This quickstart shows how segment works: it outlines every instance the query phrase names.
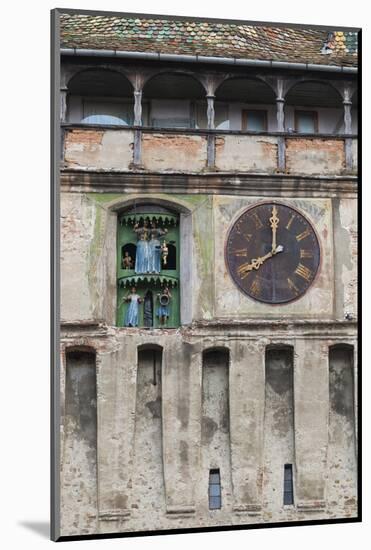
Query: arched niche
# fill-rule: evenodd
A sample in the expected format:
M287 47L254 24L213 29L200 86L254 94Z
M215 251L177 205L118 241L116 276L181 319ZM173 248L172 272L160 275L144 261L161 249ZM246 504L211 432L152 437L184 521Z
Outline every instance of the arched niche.
M291 345L276 344L267 346L265 352L265 381L264 404L264 467L271 482L264 488L266 498L277 508L282 508L282 506L294 504L294 492L295 456L294 427L294 349Z
M273 89L265 82L259 79L243 77L230 77L223 81L216 90L215 97L215 109L216 127L222 129L241 130L251 132L257 131L260 132L276 130L276 116L275 93Z
M160 197L153 197L147 196L131 198L126 200L119 199L113 201L107 205L110 218L115 219L116 227L120 224L120 217L136 210L139 215L139 210L146 210L151 209L158 214L161 211L175 214L178 218L179 228L179 241L176 253L176 268L179 278L179 287L180 305L179 309L180 325L189 325L192 321L192 315L193 309L192 304L193 298L192 294L193 264L193 235L192 212L186 205L176 201L164 199ZM107 261L111 267L116 266L117 272L117 256L121 250L120 243L116 240L116 257L115 256L115 250L113 246L109 248ZM112 323L116 325L116 319L112 317ZM170 268L169 275L173 272Z
M184 128L205 127L207 126L200 126L200 119L204 125L203 113L206 118L206 93L204 88L200 81L193 76L186 73L174 72L164 72L153 76L145 83L143 90L143 102L149 102L149 118L147 123L149 126L161 128Z
M229 366L229 350L224 347L215 346L204 350L202 356L202 381L201 404L201 476L200 481L204 489L204 503L208 499L208 509L229 508L231 504L230 496L231 492L231 456L230 439Z
M296 83L291 86L287 92L285 98L285 122L287 130L299 133L306 133L313 134L317 133L334 134L341 133L344 128L344 121L343 100L338 90L330 83L322 81L312 80L305 80Z
M74 75L68 82L67 111L67 118L69 122L80 122L85 124L114 125L133 125L134 110L133 87L129 80L121 73L110 69L98 68L83 70Z

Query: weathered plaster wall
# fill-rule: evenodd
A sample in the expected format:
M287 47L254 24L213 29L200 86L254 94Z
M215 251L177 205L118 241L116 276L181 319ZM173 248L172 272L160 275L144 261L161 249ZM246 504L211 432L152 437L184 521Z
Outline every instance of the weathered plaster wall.
M71 439L67 416L63 444L65 450L64 467L69 476L67 485L63 486L66 504L62 509L65 534L84 528L106 532L193 527L341 517L355 515L356 479L354 465L354 435L351 406L339 410L339 404L349 403L352 392L349 382L349 366L334 359L339 378L329 375L328 349L335 335L324 332L315 339L303 339L303 330L293 325L291 332L267 329L260 336L245 329L213 338L208 331L199 333L190 328L183 332L169 330L109 329L103 334L77 337L65 332L63 343L93 346L97 350L98 384L98 445L97 487L92 483L79 484L82 478L91 480L89 463L78 456L80 468L76 473L67 454L80 443L75 430ZM210 511L207 505L208 469L220 467L222 487L222 510ZM292 463L294 468L294 506L283 506L283 463ZM266 347L293 345L294 364L279 355L266 360ZM162 349L162 369L159 351L156 359L157 385L153 385L153 362L149 352L137 352L143 345ZM228 366L225 351L202 362L203 353L211 348L229 350ZM72 486L78 487L78 503L71 498ZM99 496L97 507L92 513L92 494Z
M246 171L268 173L272 173L276 171L277 167L277 137L259 136L241 136L225 135L216 138L216 143L215 162L217 170L228 171Z
M202 170L206 167L207 149L207 141L205 136L170 134L162 134L143 134L142 147L142 162L145 169L153 171L164 171L168 170L183 171L198 171Z
M345 167L345 161L344 144L343 140L314 138L291 138L286 140L286 170L288 173L305 174L320 174L324 175L331 174L343 174Z
M116 315L116 215L109 211L103 209L98 203L91 200L87 195L77 194L61 193L61 317L63 321L102 319L113 325Z
M81 130L75 129L66 133L64 144L64 160L67 168L83 168L91 170L97 169L114 170L128 170L133 160L133 146L134 136L133 131L123 130L101 130L97 129Z
M357 200L343 198L343 199L333 199L334 248L335 284L335 299L336 317L343 320L348 313L353 318L357 318L357 284L358 272L357 265L358 247L357 243L358 239L357 224Z

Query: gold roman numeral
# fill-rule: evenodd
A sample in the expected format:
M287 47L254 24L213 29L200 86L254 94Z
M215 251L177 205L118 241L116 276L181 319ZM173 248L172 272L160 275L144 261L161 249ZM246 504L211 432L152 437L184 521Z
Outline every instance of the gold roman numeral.
M292 214L291 217L286 226L286 229L289 230L292 224L294 219L295 219L295 214Z
M245 274L246 268L250 265L249 262L246 262L242 264L237 268L237 272L240 276L242 278L241 276ZM251 272L249 271L247 271L247 274Z
M232 255L233 254L238 257L247 257L247 252L246 248L240 248L242 249L237 249L232 251Z
M293 291L297 296L300 292L300 291L296 286L293 281L289 278L287 279L288 285L289 287L291 291Z
M313 256L314 256L312 251L303 249L300 249L300 258L302 259L309 258L313 258Z
M263 227L263 223L261 221L259 217L256 213L253 213L252 215L255 221L255 225L256 229L259 229Z
M254 296L258 296L261 292L261 285L260 280L256 278L252 283L249 290L250 290L250 293Z
M305 231L296 236L296 239L298 242L309 236L310 234L311 233L309 228L308 227Z
M299 264L295 271L295 273L309 282L311 280L312 276L312 271L308 268L300 263Z

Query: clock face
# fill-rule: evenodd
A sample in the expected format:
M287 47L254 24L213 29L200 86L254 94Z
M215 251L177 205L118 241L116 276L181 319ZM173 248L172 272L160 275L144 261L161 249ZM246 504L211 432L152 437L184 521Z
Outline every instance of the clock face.
M253 207L244 212L233 225L228 235L226 247L226 261L232 278L241 291L253 299L270 304L277 304L286 303L297 299L306 292L314 280L319 267L320 259L320 249L318 239L313 228L307 219L298 211L288 206L278 203L264 203Z

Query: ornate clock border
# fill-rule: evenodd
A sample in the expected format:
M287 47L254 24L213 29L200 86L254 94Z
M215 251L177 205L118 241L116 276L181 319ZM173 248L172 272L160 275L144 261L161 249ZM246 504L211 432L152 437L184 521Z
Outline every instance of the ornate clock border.
M280 201L270 200L252 204L236 217L228 231L224 251L226 265L233 282L243 294L256 301L270 305L282 305L289 304L303 297L316 280L320 271L322 257L320 240L317 231L306 215L297 208Z

